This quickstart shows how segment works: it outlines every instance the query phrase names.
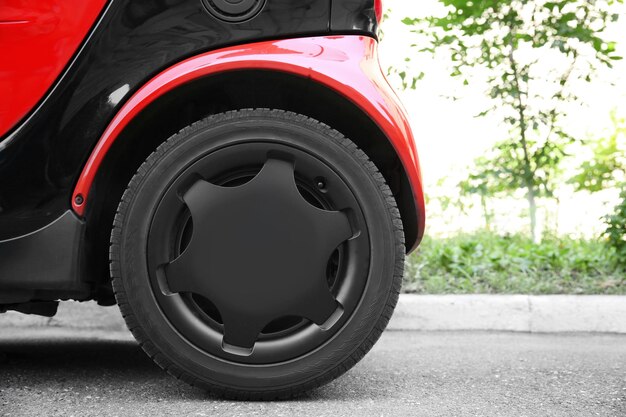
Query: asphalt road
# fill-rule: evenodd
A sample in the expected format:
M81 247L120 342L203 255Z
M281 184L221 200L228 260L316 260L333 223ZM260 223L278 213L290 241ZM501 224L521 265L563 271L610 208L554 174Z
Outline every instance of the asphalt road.
M267 403L257 402L244 403L218 400L171 378L150 362L127 332L76 330L60 328L0 328L0 416L126 416L141 415L212 416L216 415L275 416L469 416L626 416L626 336L606 335L540 335L505 333L442 333L387 331L371 353L349 373L328 386L297 400Z

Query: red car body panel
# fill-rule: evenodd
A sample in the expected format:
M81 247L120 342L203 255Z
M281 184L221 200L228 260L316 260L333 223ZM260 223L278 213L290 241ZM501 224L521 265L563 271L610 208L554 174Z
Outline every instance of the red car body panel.
M4 56L0 69L0 138L22 119L41 100L75 53L108 0L49 0L45 1L3 0L0 6L0 50Z
M346 97L357 105L373 120L386 135L398 154L410 181L417 211L419 233L415 246L419 243L423 234L425 219L424 201L419 163L413 137L406 113L387 81L379 65L376 40L370 37L352 35L346 36L311 37L254 43L226 48L195 56L179 63L163 71L148 82L131 97L113 119L98 142L82 171L73 193L72 206L77 215L83 215L93 181L106 154L118 136L135 116L162 95L190 81L222 72L249 69L259 69L285 72L305 77L322 84Z

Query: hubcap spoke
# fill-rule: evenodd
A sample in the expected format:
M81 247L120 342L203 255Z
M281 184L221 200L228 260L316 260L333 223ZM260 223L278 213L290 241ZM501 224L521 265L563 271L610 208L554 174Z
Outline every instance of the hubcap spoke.
M182 196L191 214L194 228L189 243L182 254L165 266L164 270L169 288L172 292L196 293L212 301L222 316L224 327L224 345L252 348L263 327L275 319L287 316L300 316L320 325L324 324L338 308L338 303L330 291L325 275L328 260L335 249L353 235L347 215L343 212L322 210L308 203L299 192L294 177L294 163L271 156L254 179L238 187L221 187L199 179Z

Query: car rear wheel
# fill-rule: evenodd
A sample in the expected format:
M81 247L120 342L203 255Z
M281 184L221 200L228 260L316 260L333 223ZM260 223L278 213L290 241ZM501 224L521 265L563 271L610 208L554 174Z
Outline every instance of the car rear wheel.
M111 274L117 301L128 326L145 351L165 370L189 383L232 399L267 399L291 397L332 380L349 369L372 347L388 322L397 300L403 272L404 248L402 227L395 201L381 174L356 145L329 127L304 116L278 110L257 109L234 111L211 116L186 128L163 143L136 172L120 202L112 230L110 254Z

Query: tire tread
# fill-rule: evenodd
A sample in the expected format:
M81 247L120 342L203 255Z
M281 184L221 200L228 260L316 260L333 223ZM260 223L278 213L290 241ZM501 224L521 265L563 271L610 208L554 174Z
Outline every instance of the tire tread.
M148 157L133 177L123 195L116 212L111 233L109 254L112 283L117 303L128 328L148 356L161 368L176 378L189 384L209 391L217 396L233 400L270 400L294 398L323 385L345 373L364 357L380 337L387 325L398 301L403 275L405 247L404 236L401 218L395 199L383 176L368 156L351 141L337 131L318 121L306 116L287 111L263 108L235 110L207 117L184 128L164 142ZM268 391L239 391L206 382L186 372L166 357L151 341L139 324L127 297L122 276L119 254L122 236L122 229L127 211L140 185L156 162L186 136L212 124L247 117L260 117L271 117L287 123L297 123L316 132L322 132L337 142L365 168L376 185L385 202L393 225L395 238L395 259L393 283L382 312L376 323L362 344L343 361L322 375L297 386Z

